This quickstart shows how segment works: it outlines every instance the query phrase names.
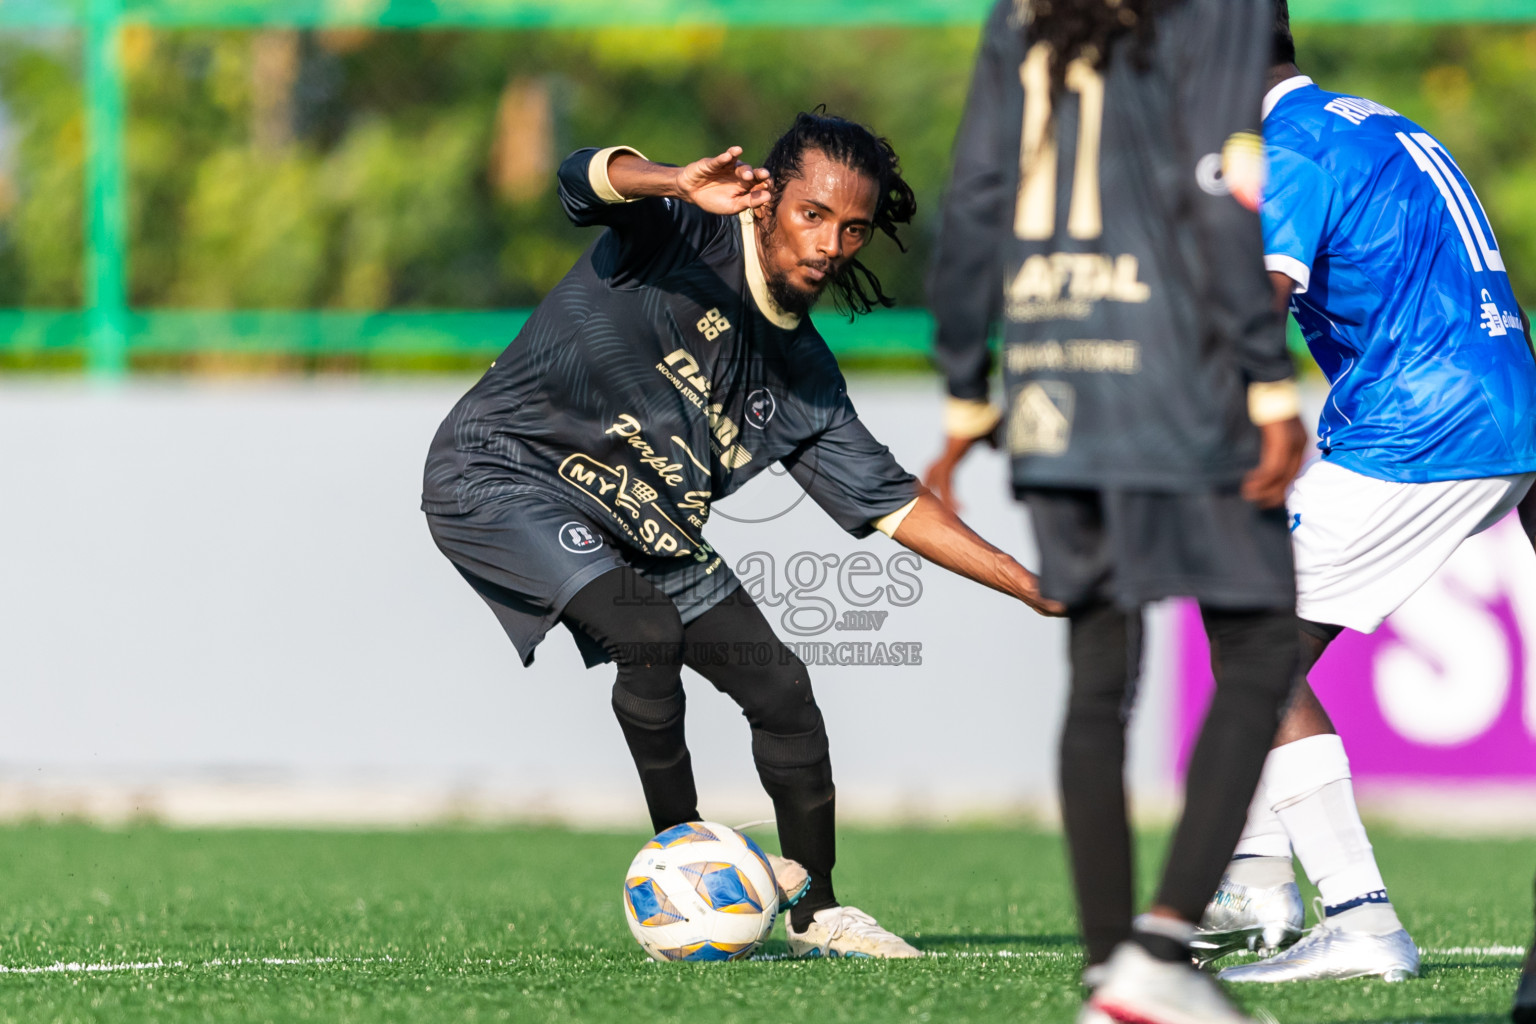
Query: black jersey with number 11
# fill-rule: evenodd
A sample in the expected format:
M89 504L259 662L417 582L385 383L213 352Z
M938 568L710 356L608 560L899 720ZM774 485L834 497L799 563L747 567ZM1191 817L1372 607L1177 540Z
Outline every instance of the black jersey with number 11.
M1292 373L1281 316L1273 312L1257 207L1262 178L1260 110L1274 14L1268 0L1184 0L1159 6L1152 42L1141 55L1133 34L1120 37L1101 71L1080 58L1066 68L1064 88L1051 90L1051 48L1032 38L1029 0L999 0L987 25L956 150L955 170L929 287L939 329L936 350L953 398L985 399L991 358L986 339L992 322L1003 320L1007 429L1015 485L1195 490L1234 483L1257 461L1258 437L1247 415L1246 384L1282 380Z

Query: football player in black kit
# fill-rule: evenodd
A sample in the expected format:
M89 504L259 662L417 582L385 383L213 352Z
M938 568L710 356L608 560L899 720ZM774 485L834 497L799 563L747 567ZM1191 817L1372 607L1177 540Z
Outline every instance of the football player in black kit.
M995 433L1011 452L1013 488L1031 511L1041 552L1041 591L1068 608L1072 685L1059 756L1063 809L1092 990L1081 1019L1163 1024L1247 1021L1210 978L1192 968L1189 941L1235 845L1299 664L1293 564L1282 501L1306 445L1282 322L1262 260L1257 136L1273 19L1269 0L999 0L986 27L961 132L929 290L950 397L945 455L929 470L929 485L947 499L954 466L976 440ZM1124 735L1139 670L1141 606L1175 594L1197 598L1212 646L1218 689L1191 758L1184 808L1151 909L1133 920L1132 858L1123 777ZM989 326L1003 320L1007 419L989 404Z
M837 523L859 538L879 529L924 557L1046 612L1033 574L967 529L869 434L850 403L838 365L806 314L827 289L845 311L859 313L890 301L856 256L877 229L893 239L916 205L889 144L858 124L821 114L801 114L758 169L739 160L739 148L680 167L657 165L629 147L579 150L559 170L559 199L574 224L607 228L540 305L511 345L448 415L431 445L422 504L437 545L493 611L526 663L554 623L566 625L589 663L616 662L613 707L638 769L653 826L658 832L701 817L684 732L683 665L693 668L743 707L761 782L773 801L783 853L804 868L775 860L784 902L799 894L787 921L790 950L800 956L918 956L918 950L833 895L834 795L827 736L805 666L777 637L729 567L701 536L712 504L778 461Z

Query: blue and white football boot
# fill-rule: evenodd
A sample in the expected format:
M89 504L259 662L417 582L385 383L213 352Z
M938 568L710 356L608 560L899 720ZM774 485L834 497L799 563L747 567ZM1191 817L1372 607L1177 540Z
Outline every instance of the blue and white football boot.
M1270 955L1293 945L1303 935L1304 907L1297 884L1291 881L1268 887L1245 885L1234 882L1230 876L1224 876L1220 886L1206 908L1191 945L1198 963L1203 967L1232 953L1245 950Z
M778 888L778 911L782 914L797 903L809 889L810 877L807 871L799 862L768 852L766 856Z
M1225 982L1278 982L1304 980L1343 979L1378 976L1389 982L1403 981L1418 975L1420 963L1419 951L1406 930L1401 928L1382 934L1346 929L1325 918L1320 898L1315 904L1320 921L1304 937L1286 950L1260 962L1230 967L1219 972L1218 977Z

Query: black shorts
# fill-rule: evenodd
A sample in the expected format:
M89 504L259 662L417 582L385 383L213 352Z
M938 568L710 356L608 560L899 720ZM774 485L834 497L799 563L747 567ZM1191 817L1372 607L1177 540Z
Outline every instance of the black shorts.
M494 499L462 515L426 514L435 544L488 604L526 665L531 663L535 648L558 620L568 600L599 575L623 567L631 567L673 601L685 625L733 593L741 585L724 559L712 553L704 563L690 555L668 558L652 557L628 548L590 517L562 501L531 490ZM579 631L572 630L588 667L610 660L602 648Z
M1214 608L1239 609L1295 608L1295 576L1287 516L1284 508L1262 510L1242 498L1235 487L1201 492L1164 492L1044 488L1020 490L1019 495L1030 509L1041 554L1041 585L1044 595L1072 607L1095 601L1111 601L1128 610L1165 597L1188 596Z

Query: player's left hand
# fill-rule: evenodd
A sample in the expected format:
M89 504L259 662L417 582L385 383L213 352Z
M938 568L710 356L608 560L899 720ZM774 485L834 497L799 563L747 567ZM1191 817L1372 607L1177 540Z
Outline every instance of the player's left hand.
M1245 499L1265 509L1283 506L1288 488L1300 469L1307 443L1307 433L1298 417L1286 419L1261 426L1261 447L1259 464L1243 479L1241 494Z

